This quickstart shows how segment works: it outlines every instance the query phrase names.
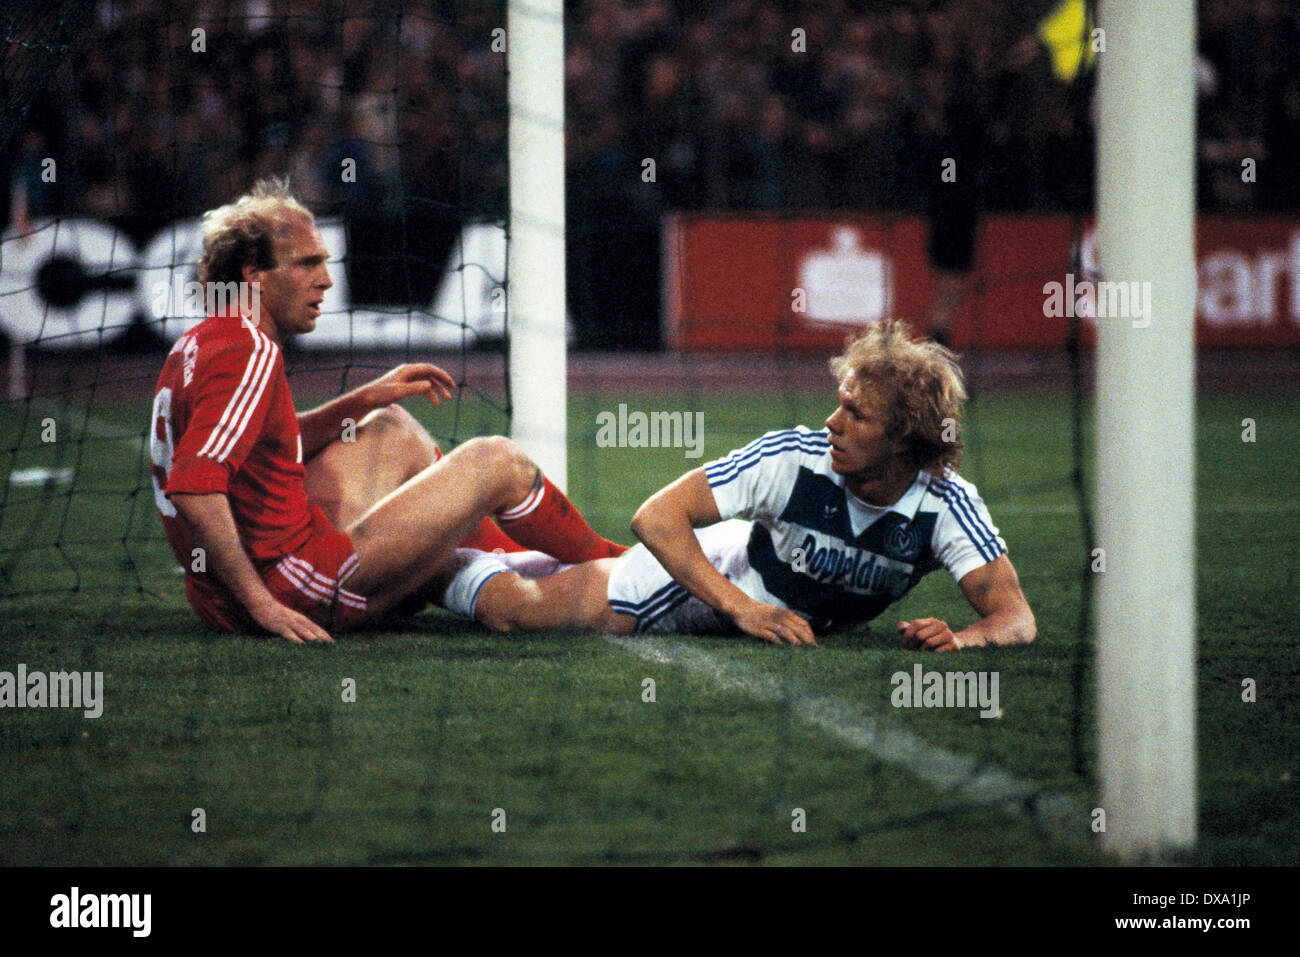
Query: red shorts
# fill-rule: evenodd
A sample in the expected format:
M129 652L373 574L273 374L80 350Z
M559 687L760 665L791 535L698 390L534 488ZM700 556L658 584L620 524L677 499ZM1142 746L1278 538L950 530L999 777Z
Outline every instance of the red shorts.
M313 535L301 548L259 571L271 594L279 601L308 617L328 631L342 631L357 627L366 619L367 599L341 586L358 567L358 558L348 534L333 528L317 507L312 506ZM221 631L238 632L256 631L257 627L245 609L223 586L186 575L187 596L199 616L208 626Z

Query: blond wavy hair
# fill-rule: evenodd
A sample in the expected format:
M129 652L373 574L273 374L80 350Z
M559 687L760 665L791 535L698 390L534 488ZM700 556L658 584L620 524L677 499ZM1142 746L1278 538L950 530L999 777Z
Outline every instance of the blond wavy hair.
M304 218L314 225L314 216L291 194L288 179L269 178L258 181L250 192L231 203L206 212L202 220L203 252L198 265L198 282L241 282L243 265L251 264L263 270L275 267L273 237L285 234Z
M849 340L843 353L830 360L830 367L841 388L857 399L869 403L873 397L885 402L887 434L907 464L941 479L945 471L959 467L964 447L960 432L961 411L967 395L955 354L931 340L913 340L903 322L891 318L871 325L862 335Z

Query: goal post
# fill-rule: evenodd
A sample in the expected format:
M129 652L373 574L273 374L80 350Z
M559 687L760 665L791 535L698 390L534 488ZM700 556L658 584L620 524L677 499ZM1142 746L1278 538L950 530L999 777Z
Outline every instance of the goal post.
M1097 546L1106 553L1096 592L1098 709L1103 846L1129 861L1193 847L1196 842L1194 328L1196 287L1195 238L1195 4L1179 0L1101 0L1099 23L1105 38L1099 76L1097 211L1102 282L1125 284L1151 306L1147 315L1098 317L1096 396L1097 434Z
M509 370L512 436L561 490L566 488L567 447L565 187L563 0L509 0L507 22L510 228L509 259Z

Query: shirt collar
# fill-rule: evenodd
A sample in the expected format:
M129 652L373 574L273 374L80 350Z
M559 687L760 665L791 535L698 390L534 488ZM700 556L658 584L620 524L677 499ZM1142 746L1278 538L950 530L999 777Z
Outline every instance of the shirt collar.
M897 513L909 521L914 521L929 484L929 476L925 471L919 471L912 484L892 506L877 506L864 502L852 493L840 477L843 490L851 506L852 530L856 536L890 512Z
M890 506L890 510L900 514L910 520L914 520L929 485L929 475L923 471L919 471L912 484L899 500L894 505Z

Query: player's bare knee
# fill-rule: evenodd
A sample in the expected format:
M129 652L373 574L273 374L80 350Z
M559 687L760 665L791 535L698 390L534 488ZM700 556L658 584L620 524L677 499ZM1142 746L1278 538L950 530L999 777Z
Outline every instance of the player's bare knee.
M363 421L381 433L387 455L399 457L409 463L409 470L412 476L438 459L438 445L415 417L400 405L393 404L375 411Z
M490 611L479 610L474 618L483 626L491 630L499 632L510 632L515 630L517 626L507 610L503 609L494 609Z
M474 619L493 631L506 632L517 630L521 623L518 614L524 581L521 577L511 572L492 576L484 586L480 593L474 608Z
M513 441L502 438L501 468L509 474L509 487L508 504L516 504L532 493L538 482L540 471L538 467L526 453Z
M502 436L477 437L458 447L457 452L475 456L484 476L489 476L498 483L498 497L502 506L518 504L532 492L538 475L538 468L515 442Z
M386 428L396 433L399 437L414 440L430 439L427 432L414 416L400 405L393 404L377 410L378 418Z

